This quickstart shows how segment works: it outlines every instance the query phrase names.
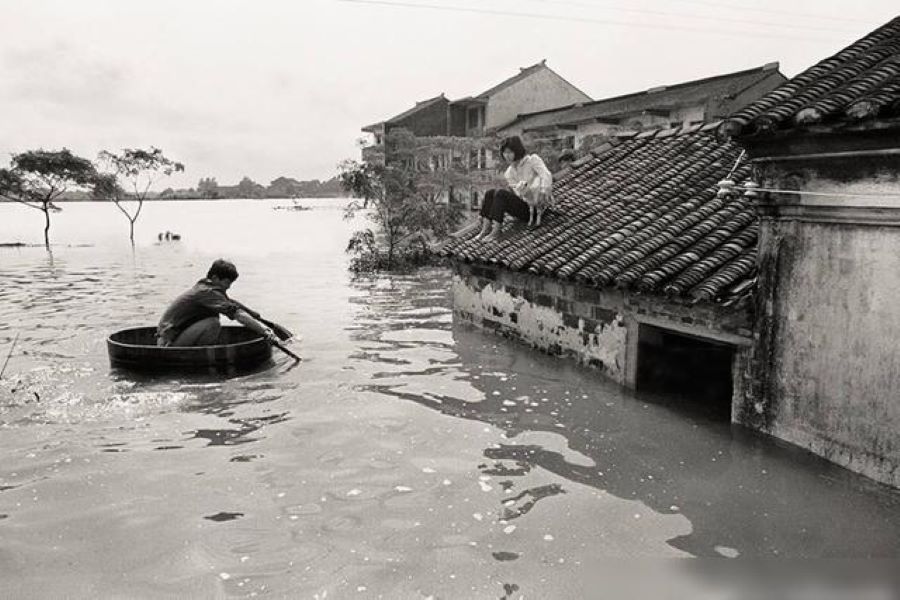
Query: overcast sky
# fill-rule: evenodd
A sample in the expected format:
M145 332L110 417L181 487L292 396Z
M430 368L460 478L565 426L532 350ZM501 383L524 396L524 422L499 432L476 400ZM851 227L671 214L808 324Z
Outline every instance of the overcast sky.
M546 58L549 66L595 99L781 61L781 71L789 77L850 43L899 14L896 0L723 0L285 0L0 0L0 165L6 166L8 154L29 149L66 147L93 159L99 150L154 145L187 165L185 173L169 181L176 187L194 187L200 177L213 176L222 184L236 183L244 174L264 184L281 175L305 179L331 177L339 160L358 157L357 141L362 126L395 115L418 101L444 92L451 98L479 93L527 66Z

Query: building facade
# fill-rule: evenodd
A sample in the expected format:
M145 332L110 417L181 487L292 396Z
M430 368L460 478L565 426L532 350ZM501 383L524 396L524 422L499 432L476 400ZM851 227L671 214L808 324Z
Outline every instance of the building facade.
M743 417L746 423L885 483L900 487L900 402L894 394L900 389L900 302L900 118L900 21L899 17L840 52L805 71L777 91L731 117L721 129L747 150L762 190L759 202L760 221L758 321L752 360L754 408Z

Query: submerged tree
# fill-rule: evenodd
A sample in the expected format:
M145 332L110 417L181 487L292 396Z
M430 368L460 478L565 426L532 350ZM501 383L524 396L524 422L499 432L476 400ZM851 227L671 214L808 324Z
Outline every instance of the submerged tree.
M75 155L66 148L58 151L35 150L13 155L9 169L0 169L0 198L18 203L43 212L45 221L44 232L45 244L49 249L50 213L62 210L53 203L69 189L85 189L95 185L98 180L96 169L90 160Z
M347 211L348 218L364 208L370 209L364 213L375 226L375 231L365 230L356 233L350 240L347 250L356 256L352 268L363 270L382 268L389 270L405 264L420 264L428 261L433 240L443 238L458 225L462 217L463 207L456 197L455 191L468 190L482 174L467 161L468 152L477 146L478 141L455 138L416 138L406 131L398 130L389 134L385 144L386 160L366 162L346 161L339 165L339 178L343 189L362 201L350 202Z
M366 215L375 225L384 249L384 267L389 270L395 267L395 258L402 243L413 233L421 229L421 213L418 209L412 179L400 169L382 165L362 164L352 161L345 161L340 166L340 178L345 189L355 197L363 199L363 204L355 200L348 205L345 216L350 219L362 208L372 208ZM374 265L378 263L379 250L376 244L376 233L369 228L353 233L346 250L356 256L355 264L366 262Z
M134 225L141 213L144 202L148 196L153 185L164 177L170 177L173 173L184 171L184 165L165 157L161 149L152 146L148 149L123 149L119 155L105 150L99 153L98 160L106 171L98 180L95 193L97 197L111 200L129 221L130 241L134 244Z

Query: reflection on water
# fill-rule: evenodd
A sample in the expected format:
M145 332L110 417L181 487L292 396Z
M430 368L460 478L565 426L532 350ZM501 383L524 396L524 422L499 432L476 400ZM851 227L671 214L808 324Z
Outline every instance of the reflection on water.
M389 277L348 278L342 250L350 227L334 204L322 200L309 212L272 211L270 203L170 203L163 219L185 235L181 245L141 243L135 251L113 243L80 247L75 225L58 233L76 246L55 248L52 261L42 249L0 249L0 354L21 334L0 390L0 575L11 595L22 597L39 588L48 596L199 597L212 596L446 598L586 597L593 594L603 559L681 557L898 557L898 494L788 447L623 391L587 371L454 322L449 301L449 274L439 269ZM154 322L165 302L202 275L211 258L232 256L242 273L231 293L301 334L299 366L280 356L265 370L239 377L137 377L109 370L103 338L114 329ZM100 219L91 207L75 207L61 214L82 225Z
M517 489L515 480L538 469L559 476L560 481L526 490L505 500L500 514L514 518L528 511L538 500L563 492L570 483L583 484L625 500L637 500L659 515L682 515L691 523L690 531L667 540L668 545L696 556L716 556L732 552L753 556L853 556L863 548L866 556L895 557L897 549L896 493L868 498L844 494L850 489L883 490L879 485L861 483L859 478L810 455L737 428L676 411L651 397L637 397L597 379L594 375L552 358L526 351L467 327L453 327L446 313L419 313L421 303L407 298L429 298L442 287L427 278L412 278L387 291L371 285L357 339L371 341L373 331L393 332L397 324L422 330L424 334L403 336L431 340L418 346L415 366L376 371L362 389L428 406L447 415L487 423L503 431L503 440L484 448L483 474L506 477L507 489ZM378 350L371 348L363 359L390 366L398 356L409 356L409 347L386 333ZM448 375L435 387L435 363ZM854 521L833 522L836 516L853 513ZM860 527L858 519L875 519L871 527Z

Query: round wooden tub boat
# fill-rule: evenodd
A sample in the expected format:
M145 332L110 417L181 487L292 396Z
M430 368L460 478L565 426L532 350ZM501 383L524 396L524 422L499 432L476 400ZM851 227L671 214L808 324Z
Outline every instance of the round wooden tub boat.
M258 334L244 327L224 326L221 331L220 344L208 346L178 347L160 347L156 345L156 327L140 327L118 331L107 338L107 346L111 366L135 371L152 372L222 372L250 370L271 359L272 352L271 345Z

